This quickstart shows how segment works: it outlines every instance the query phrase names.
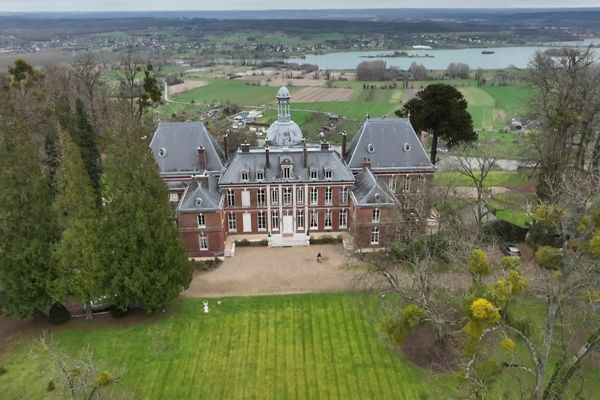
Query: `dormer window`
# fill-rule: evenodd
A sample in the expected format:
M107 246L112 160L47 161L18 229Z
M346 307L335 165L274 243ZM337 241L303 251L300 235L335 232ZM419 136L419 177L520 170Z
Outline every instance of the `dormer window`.
M263 181L264 179L264 171L262 170L257 170L256 173L256 180L259 181Z
M314 169L311 169L310 172L310 179L315 180L319 179L318 178L318 170Z
M325 179L329 179L328 180L332 179L333 172L332 169L326 169L325 172Z
M250 181L249 180L249 171L247 170L242 170L241 173L241 181L246 182Z
M292 176L292 165L282 165L282 178L285 179L290 179Z
M166 157L167 153L167 150L164 148L160 148L158 152L158 156L162 158Z
M201 207L202 205L202 198L198 197L195 199L195 203L196 207Z

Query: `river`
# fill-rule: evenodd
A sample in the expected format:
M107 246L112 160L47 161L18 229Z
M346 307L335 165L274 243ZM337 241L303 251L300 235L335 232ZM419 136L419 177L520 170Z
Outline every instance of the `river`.
M575 42L568 42L552 43L546 46L508 47L455 49L451 50L427 49L408 49L404 50L410 55L416 55L420 57L377 57L383 54L393 55L393 51L352 51L321 54L306 54L305 58L291 58L286 61L290 63L305 63L318 65L320 69L339 70L353 70L362 61L384 60L388 67L394 66L403 69L408 69L413 61L422 64L428 69L444 70L451 63L467 63L471 69L499 69L511 66L519 68L526 68L529 62L537 50L544 50L561 46L583 46L592 45L596 47L600 47L600 38ZM482 54L483 50L494 52L493 54Z

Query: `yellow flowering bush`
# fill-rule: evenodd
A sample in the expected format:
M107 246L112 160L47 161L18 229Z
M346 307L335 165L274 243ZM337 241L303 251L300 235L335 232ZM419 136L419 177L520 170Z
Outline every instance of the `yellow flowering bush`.
M500 341L500 347L504 350L510 352L514 351L516 347L516 345L514 341L512 339L508 338L505 338Z
M472 252L472 256L469 262L468 266L471 271L476 274L483 275L488 275L490 271L489 270L489 261L487 256L485 252L479 248L475 248Z
M592 238L589 243L590 250L592 254L596 257L600 257L600 232L597 232Z
M472 317L477 320L491 324L497 323L500 319L500 314L498 308L494 306L491 302L486 299L482 298L478 298L472 302L470 308Z
M518 270L513 269L509 271L507 279L511 286L511 295L514 295L522 293L526 290L528 286L528 282L526 278L522 276Z
M99 386L103 386L107 385L112 382L113 378L112 374L108 371L104 370L99 373L98 374L96 378L96 385Z

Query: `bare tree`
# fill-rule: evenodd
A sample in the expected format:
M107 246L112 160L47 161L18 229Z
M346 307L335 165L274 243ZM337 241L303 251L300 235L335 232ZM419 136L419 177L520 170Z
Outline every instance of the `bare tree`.
M459 174L468 178L476 192L475 207L475 213L478 230L481 231L483 221L487 214L485 210L487 210L485 196L487 190L486 185L486 180L490 172L497 168L498 157L488 149L468 147L464 147L456 156L456 167Z
M102 84L102 70L99 65L96 55L88 52L89 53L84 53L76 57L73 65L74 67L76 76L79 82L83 86L89 106L89 110L95 123L96 121L96 104L95 106L97 92Z

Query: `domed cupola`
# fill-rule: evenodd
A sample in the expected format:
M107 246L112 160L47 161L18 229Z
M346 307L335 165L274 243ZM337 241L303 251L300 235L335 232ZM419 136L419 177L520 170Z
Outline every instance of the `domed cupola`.
M267 132L267 138L271 145L282 147L300 145L302 138L302 133L299 127L291 118L289 105L291 97L288 89L283 85L279 90L276 96L278 103L278 118L269 128Z

